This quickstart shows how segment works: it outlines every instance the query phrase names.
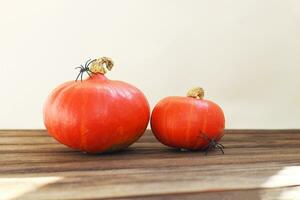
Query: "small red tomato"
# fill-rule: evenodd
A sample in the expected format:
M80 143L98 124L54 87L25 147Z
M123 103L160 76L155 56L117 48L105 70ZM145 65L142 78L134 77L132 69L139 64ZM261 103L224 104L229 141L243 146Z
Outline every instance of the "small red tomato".
M148 124L150 113L148 101L142 92L135 87L127 83L120 81L110 80L104 76L106 69L111 70L113 63L109 58L104 57L86 63L86 65L79 67L80 71L76 80L85 72L89 74L89 78L82 81L69 81L59 86L51 93L44 106L44 122L49 134L61 143L75 149L78 149L85 152L96 153L115 151L126 148L137 140L144 132Z
M151 120L151 127L154 134L159 141L164 144L171 147L192 150L211 148L220 148L222 151L223 146L217 142L223 137L225 122L224 115L222 110L218 105L211 101L203 99L204 93L203 88L194 88L189 91L186 97L179 97L175 96L167 97L160 101L155 107L152 113Z

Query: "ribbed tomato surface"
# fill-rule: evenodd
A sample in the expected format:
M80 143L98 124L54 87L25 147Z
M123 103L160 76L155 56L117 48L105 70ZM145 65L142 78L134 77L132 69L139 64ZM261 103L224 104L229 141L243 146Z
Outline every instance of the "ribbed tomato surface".
M157 104L152 112L151 121L151 127L154 134L159 141L168 146L178 148L194 150L206 148L210 140L213 139L219 141L223 135L225 123L224 115L222 110L218 105L211 101L202 99L198 99L190 97L174 97L166 97Z
M44 109L44 123L50 135L63 144L75 149L79 149L86 152L96 153L119 150L127 147L136 141L144 132L148 124L150 112L147 100L141 91L129 84L124 82L111 80L107 79L103 74L98 73L83 81L73 81L62 84L53 91L46 102Z

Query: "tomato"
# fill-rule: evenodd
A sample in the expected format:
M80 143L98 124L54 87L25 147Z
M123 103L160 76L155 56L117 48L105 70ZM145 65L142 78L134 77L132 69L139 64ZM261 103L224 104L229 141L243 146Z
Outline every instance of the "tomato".
M94 60L81 69L80 73L77 78L85 72L89 73L90 77L82 81L69 81L59 86L51 93L46 102L44 108L44 122L49 134L53 136L57 141L74 149L78 149L85 152L96 153L115 151L126 148L137 140L144 132L147 126L149 120L150 112L148 101L142 92L135 87L127 83L106 78L104 74L107 70L104 68L104 64L110 70L112 67L112 61L105 57L100 59ZM92 67L88 68L91 63Z
M207 148L211 141L218 142L223 135L225 124L225 118L222 110L218 105L211 101L203 99L204 93L203 88L194 88L188 92L188 97L183 97L175 96L167 97L158 102L154 108L151 117L151 128L156 138L162 143L170 147L194 150L204 149ZM218 146L214 146L219 148Z

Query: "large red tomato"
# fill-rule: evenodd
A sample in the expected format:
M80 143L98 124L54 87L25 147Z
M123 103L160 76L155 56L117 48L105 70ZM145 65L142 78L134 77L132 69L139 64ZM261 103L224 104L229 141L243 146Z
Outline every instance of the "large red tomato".
M50 135L63 144L75 149L79 149L85 152L97 153L120 150L127 147L136 141L144 132L148 124L150 112L147 100L141 91L129 84L121 81L109 80L103 75L107 71L104 66L110 70L113 65L112 61L108 58L104 57L93 61L81 67L80 75L85 72L89 73L90 77L82 81L73 81L67 82L57 87L49 96L44 107L44 123Z
M154 134L159 141L168 146L172 147L192 150L205 149L211 142L212 147L222 147L217 143L223 135L225 121L222 109L216 104L211 101L203 99L204 93L203 88L194 88L188 92L188 97L180 97L174 96L165 98L156 105L152 113L151 120L151 127Z

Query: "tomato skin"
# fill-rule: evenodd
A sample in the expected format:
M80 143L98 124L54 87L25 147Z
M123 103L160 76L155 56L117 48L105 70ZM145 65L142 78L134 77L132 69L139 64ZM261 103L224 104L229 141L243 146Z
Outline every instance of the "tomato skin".
M124 82L111 80L107 79L103 74L94 74L92 77L80 82L71 81L63 84L58 87L51 93L46 102L44 108L44 122L49 134L53 136L57 141L74 149L78 149L85 152L94 153L99 153L111 151L115 151L126 148L136 141L144 132L147 126L149 120L150 110L148 102L146 98L140 90L129 84Z
M170 147L187 149L192 150L196 150L203 149L207 146L209 142L207 138L219 141L223 135L225 124L225 118L222 109L216 104L211 101L189 97L177 97L173 96L162 99L155 107L152 112L151 119L151 125L152 131L157 139L162 143Z

